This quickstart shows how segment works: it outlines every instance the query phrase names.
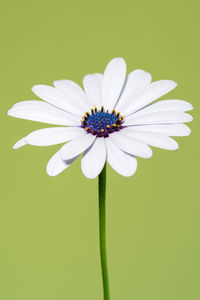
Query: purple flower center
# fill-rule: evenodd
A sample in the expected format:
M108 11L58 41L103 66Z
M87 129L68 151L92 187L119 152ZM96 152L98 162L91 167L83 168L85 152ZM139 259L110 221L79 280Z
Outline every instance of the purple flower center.
M119 131L122 127L124 117L122 116L114 110L110 113L107 111L105 111L103 105L99 111L96 107L93 110L92 108L90 113L86 112L86 113L83 117L81 124L81 127L85 129L87 132L97 136L98 137L108 137L110 133L117 131Z

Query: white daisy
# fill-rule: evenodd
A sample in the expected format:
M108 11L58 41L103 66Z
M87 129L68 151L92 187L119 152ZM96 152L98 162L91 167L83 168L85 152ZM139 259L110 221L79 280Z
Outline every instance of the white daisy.
M43 85L37 85L32 88L33 92L44 101L25 101L17 103L8 111L8 115L19 118L62 126L63 127L54 127L33 131L15 144L13 148L16 149L27 144L37 146L46 146L65 143L57 153L48 161L47 172L49 176L56 176L67 168L84 152L81 162L82 173L89 178L94 178L98 176L104 167L106 160L115 171L124 176L130 176L135 173L137 166L136 157L149 158L153 155L150 146L171 150L178 150L178 143L169 136L187 136L192 131L183 123L192 121L192 117L185 112L193 109L191 104L182 100L164 100L151 104L151 103L174 89L177 84L170 80L163 80L151 82L151 75L147 72L139 69L132 72L126 77L126 62L121 58L113 58L106 67L104 74L99 73L86 75L83 80L84 90L77 84L69 80L59 80L54 82L54 87Z

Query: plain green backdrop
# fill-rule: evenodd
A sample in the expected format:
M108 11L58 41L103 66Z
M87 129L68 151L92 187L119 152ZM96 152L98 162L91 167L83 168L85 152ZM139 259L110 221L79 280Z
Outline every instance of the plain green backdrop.
M153 80L172 79L178 82L178 87L165 98L189 100L194 106L194 121L190 124L192 136L176 139L180 146L179 151L169 151L154 149L153 158L149 160L139 159L137 173L129 179L120 176L109 167L107 181L108 254L111 291L111 300L200 300L200 239L199 228L200 224L199 183L199 90L200 84L199 65L200 41L199 2L194 0L186 1L173 0L165 1L126 1L71 1L67 0L47 1L3 0L0 13L1 47L0 63L1 81L0 120L1 135L0 176L0 300L62 300L66 299L103 300L100 267L98 236L98 217L97 180L88 180L81 174L79 158L68 170L55 178L48 177L46 173L46 165L49 159L60 146L38 148L27 146L16 151L12 151L12 145L31 131L49 126L34 122L7 117L6 112L17 101L38 99L30 90L34 84L52 84L53 79L71 79L81 84L83 76L88 73L103 72L106 65L111 58L120 56L125 58L129 72L136 68L142 68L152 73Z

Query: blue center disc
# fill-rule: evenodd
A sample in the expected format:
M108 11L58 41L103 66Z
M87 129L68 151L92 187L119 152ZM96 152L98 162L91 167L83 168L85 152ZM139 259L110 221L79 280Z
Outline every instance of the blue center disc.
M123 118L118 112L117 115L114 109L112 113L110 113L105 111L103 107L101 107L101 110L97 110L96 106L95 109L91 109L90 113L87 112L83 117L81 125L88 133L92 133L93 135L97 135L97 137L108 137L110 133L120 130L122 128Z
M88 120L87 121L88 127L92 127L94 130L98 131L102 130L100 129L106 130L108 124L111 128L113 125L114 124L116 124L118 118L116 117L118 116L105 112L98 112L89 116Z

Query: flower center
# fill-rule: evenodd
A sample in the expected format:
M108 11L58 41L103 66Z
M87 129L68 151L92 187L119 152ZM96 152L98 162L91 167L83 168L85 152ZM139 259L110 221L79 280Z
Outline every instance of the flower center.
M81 126L83 128L89 133L94 134L92 135L97 135L97 137L108 137L110 133L117 131L119 131L122 127L124 117L122 116L114 110L110 114L107 110L106 112L104 108L103 105L99 111L96 106L95 106L94 110L92 107L91 112L86 112L82 119Z

